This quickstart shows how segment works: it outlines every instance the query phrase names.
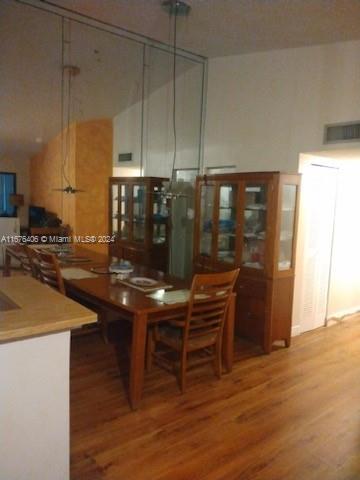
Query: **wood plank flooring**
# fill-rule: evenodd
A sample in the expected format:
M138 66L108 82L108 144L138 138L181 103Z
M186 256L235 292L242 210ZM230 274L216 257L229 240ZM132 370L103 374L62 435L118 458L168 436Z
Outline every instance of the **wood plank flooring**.
M294 339L290 349L279 349L269 356L264 355L240 341L236 346L236 360L233 372L219 380L213 375L210 365L190 372L187 393L180 395L174 376L156 367L145 378L144 400L139 411L131 412L126 399L126 340L115 354L114 345L105 345L97 335L73 339L72 344L71 375L71 480L333 480L360 480L360 316L329 328L322 328Z

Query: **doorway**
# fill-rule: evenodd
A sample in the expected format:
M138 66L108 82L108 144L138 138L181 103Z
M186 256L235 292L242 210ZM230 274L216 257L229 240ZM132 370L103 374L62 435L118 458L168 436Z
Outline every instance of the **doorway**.
M302 333L326 325L329 319L339 318L360 310L360 255L358 247L360 240L360 217L356 211L358 204L358 181L360 170L360 152L355 151L351 154L338 152L315 155L304 155L300 169L302 173L302 183L296 272L294 300L293 334Z
M303 252L302 258L299 259L297 279L300 280L297 285L299 306L299 317L300 333L324 326L327 317L328 295L330 280L331 263L333 240L338 172L336 168L314 164L310 164L303 172L301 196L301 212L299 228L299 246Z

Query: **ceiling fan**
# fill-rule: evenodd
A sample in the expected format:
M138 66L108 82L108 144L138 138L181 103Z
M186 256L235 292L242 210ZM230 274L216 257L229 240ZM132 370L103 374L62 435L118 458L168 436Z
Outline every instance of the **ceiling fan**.
M61 49L62 53L61 78L61 177L62 181L61 183L66 185L65 187L52 189L55 191L59 191L68 194L75 194L79 192L84 192L84 190L78 189L73 187L66 173L66 165L67 161L70 156L71 145L70 134L70 124L72 96L72 84L73 80L80 72L80 68L77 66L70 63L65 63L65 58L66 54L65 50L67 47L67 55L70 61L71 29L71 24L69 23L68 39L65 38L65 24L63 18L62 23L62 28Z
M85 192L85 190L80 190L82 189L73 188L70 184L64 188L56 188L52 190L54 191L58 191L69 194L74 194L80 192Z

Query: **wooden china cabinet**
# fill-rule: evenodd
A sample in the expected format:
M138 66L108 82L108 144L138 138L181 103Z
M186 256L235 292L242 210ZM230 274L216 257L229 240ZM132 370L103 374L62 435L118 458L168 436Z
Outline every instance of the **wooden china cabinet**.
M196 188L196 208L194 242L194 272L224 271L240 266L240 272L236 287L237 301L235 326L237 335L248 338L262 346L265 352L270 353L274 342L278 340L284 341L286 346L290 346L294 278L295 256L300 183L300 176L284 174L276 172L226 174L197 177Z
M161 194L163 190L162 182L169 179L153 177L112 177L109 182L110 208L110 234L116 236L115 242L109 245L109 254L135 263L142 264L161 271L167 271L169 251L169 222L167 201Z

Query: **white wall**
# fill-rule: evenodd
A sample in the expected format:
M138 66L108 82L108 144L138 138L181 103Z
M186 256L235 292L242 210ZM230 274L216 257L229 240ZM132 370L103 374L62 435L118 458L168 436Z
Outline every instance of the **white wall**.
M30 162L28 158L18 157L20 158L14 158L4 157L0 159L0 171L16 173L17 193L24 195L24 206L18 208L18 215L20 219L20 223L23 227L28 225L28 207L30 199L30 189L29 168Z
M149 67L146 74L145 83L144 119L143 168L144 175L170 177L173 163L174 139L172 117L173 98L172 65L172 56L160 51L152 50L149 54ZM202 76L202 65L194 63L179 57L177 61L179 72L176 81L176 115L177 147L176 168L197 168L199 161L200 125L201 111ZM113 159L114 175L125 175L133 172L135 176L139 172L141 157L142 103L137 102L120 112L114 119L114 138ZM132 162L127 162L122 165L118 163L118 153L132 153Z
M291 49L210 59L209 66L205 143L205 166L224 165L236 165L240 171L278 170L290 172L298 172L299 153L322 150L323 130L324 124L356 120L360 120L360 41L355 41L319 46Z

